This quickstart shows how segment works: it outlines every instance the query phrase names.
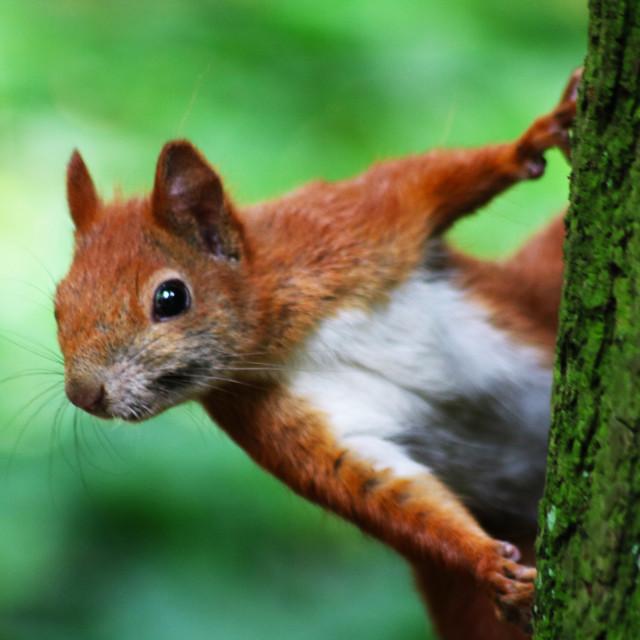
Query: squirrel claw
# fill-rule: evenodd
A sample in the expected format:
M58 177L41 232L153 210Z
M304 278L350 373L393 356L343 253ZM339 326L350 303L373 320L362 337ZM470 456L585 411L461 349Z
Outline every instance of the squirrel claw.
M579 67L572 73L563 93L561 99L560 104L569 102L571 103L575 103L577 99L579 85L582 78L584 67Z
M530 159L526 166L526 170L528 174L528 179L537 179L543 175L546 167L546 160L542 154L538 156Z
M513 562L517 562L520 558L520 553L517 547L513 544L506 542L502 541L497 544L499 545L497 549L498 553L503 557Z
M532 179L540 177L544 172L544 162L543 153L548 149L558 147L570 162L570 139L569 130L572 125L576 112L577 91L582 75L582 69L578 69L572 74L559 102L553 111L535 121L518 141L516 151L520 164L522 177L526 179Z
M576 114L578 90L583 73L583 68L581 67L574 71L569 80L562 95L560 102L552 114L563 126L557 146L570 164L571 161L571 153L570 138L568 129L572 124Z
M491 557L479 570L479 578L489 589L498 619L513 624L526 631L531 628L531 609L534 591L534 582L537 574L535 568L518 564L519 552L515 546L505 542L498 542Z

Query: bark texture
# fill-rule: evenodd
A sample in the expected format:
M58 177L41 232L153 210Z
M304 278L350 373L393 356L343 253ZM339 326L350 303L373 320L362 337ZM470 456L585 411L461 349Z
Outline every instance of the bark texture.
M567 219L565 287L560 317L546 491L541 506L541 530L537 546L539 575L535 617L536 639L640 638L640 279L640 1L591 0L589 39L574 139L570 210Z

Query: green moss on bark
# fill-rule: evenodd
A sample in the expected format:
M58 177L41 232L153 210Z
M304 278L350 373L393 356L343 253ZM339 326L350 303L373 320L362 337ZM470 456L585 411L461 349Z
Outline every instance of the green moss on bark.
M541 530L538 542L539 581L535 617L536 638L631 638L640 636L640 116L640 2L590 1L589 43L575 135L570 211L567 217L566 268L556 364L547 484L541 507Z

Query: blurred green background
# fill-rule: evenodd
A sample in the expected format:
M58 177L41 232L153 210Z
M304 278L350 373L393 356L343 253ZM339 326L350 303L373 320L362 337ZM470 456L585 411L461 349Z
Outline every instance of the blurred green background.
M157 640L367 638L425 638L426 623L407 568L396 556L345 524L304 503L256 468L194 407L180 408L142 425L98 423L73 412L65 401L51 303L55 281L63 276L71 258L72 228L66 212L63 188L65 165L73 148L80 148L103 195L110 196L114 184L127 194L149 189L160 146L169 138L190 137L217 167L239 203L272 197L315 177L335 179L356 174L375 160L444 145L478 145L517 136L532 119L554 104L571 70L582 62L586 39L586 9L583 1L440 0L376 3L369 0L174 1L162 0L0 0L0 380L0 639ZM540 182L518 186L453 234L456 245L480 255L502 255L564 206L568 170L558 153L550 152L548 175Z

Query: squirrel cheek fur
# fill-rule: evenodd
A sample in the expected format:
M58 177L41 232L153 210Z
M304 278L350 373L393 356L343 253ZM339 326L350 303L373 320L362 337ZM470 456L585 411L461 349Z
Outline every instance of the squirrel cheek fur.
M159 156L152 193L146 198L102 203L80 154L74 152L67 171L68 202L76 230L76 251L70 272L58 287L55 304L69 400L96 417L144 420L173 405L194 399L260 465L304 497L340 515L401 553L411 564L437 630L442 639L515 640L528 636L535 574L532 551L538 501L544 475L552 357L562 273L562 222L555 221L509 260L498 263L478 260L452 252L440 237L447 228L516 182L543 174L543 152L554 146L566 152L580 74L575 72L555 110L535 121L516 142L474 150L440 151L375 165L361 176L338 183L315 182L275 201L239 209L230 201L216 172L188 141L168 142Z

